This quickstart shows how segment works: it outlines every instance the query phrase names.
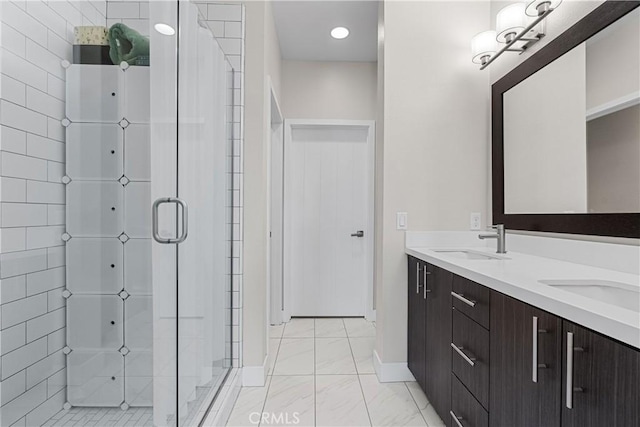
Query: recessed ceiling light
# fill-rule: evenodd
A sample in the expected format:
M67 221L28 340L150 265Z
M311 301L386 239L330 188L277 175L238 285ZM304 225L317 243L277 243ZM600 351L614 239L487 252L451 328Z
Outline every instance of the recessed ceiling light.
M331 30L331 36L336 39L342 39L346 38L349 34L349 30L345 27L336 27Z
M163 23L156 23L154 26L155 30L160 33L164 35L171 36L175 34L176 32L174 28L167 24Z

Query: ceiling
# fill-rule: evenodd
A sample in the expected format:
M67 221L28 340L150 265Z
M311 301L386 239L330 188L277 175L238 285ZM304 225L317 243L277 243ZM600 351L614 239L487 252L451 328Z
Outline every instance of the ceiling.
M355 1L319 1L303 0L301 1L273 1L273 10L276 27L283 59L290 60L323 61L347 61L372 62L377 61L377 41L378 1ZM347 38L340 40L333 39L330 35L330 30L338 26L348 27L350 34Z

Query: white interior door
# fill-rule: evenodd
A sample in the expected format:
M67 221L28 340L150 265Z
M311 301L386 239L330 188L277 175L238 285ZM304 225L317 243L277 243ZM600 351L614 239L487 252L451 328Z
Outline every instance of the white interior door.
M328 122L288 120L286 124L285 147L285 287L289 296L291 316L364 316L370 304L373 236L373 122Z

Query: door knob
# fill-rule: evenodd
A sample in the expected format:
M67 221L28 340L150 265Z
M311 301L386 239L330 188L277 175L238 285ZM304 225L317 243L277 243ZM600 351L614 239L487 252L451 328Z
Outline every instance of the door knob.
M351 234L351 237L363 237L364 235L364 231L360 230L355 233Z

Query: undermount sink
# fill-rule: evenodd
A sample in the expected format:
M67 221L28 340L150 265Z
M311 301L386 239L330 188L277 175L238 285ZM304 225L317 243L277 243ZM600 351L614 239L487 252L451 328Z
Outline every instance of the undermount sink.
M503 260L508 258L483 252L465 249L435 249L434 252L446 254L453 257L461 259L476 260Z
M635 286L618 282L601 280L540 280L539 282L546 285L599 301L637 312L640 312L640 287Z

